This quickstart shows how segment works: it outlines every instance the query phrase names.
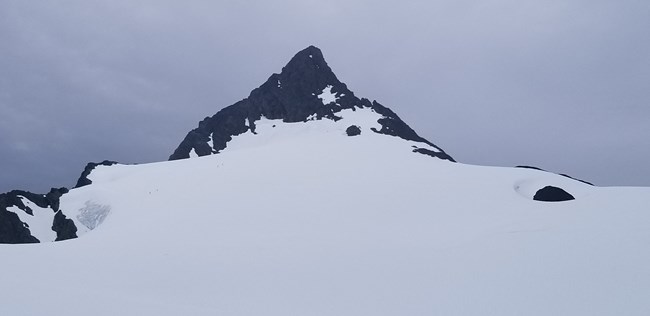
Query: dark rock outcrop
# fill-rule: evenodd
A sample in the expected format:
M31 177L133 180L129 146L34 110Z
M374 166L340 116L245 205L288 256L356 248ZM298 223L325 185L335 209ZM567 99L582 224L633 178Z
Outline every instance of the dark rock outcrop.
M54 212L58 212L59 210L60 201L60 197L64 194L68 193L69 191L67 188L63 187L61 188L52 188L45 196L48 205Z
M55 213L53 221L52 230L54 230L57 234L55 241L59 241L76 238L78 237L76 233L77 232L77 228L72 219L68 219L60 210Z
M20 220L20 218L16 213L6 210L10 207L15 207L33 217L35 210L24 204L23 199L26 199L30 201L47 212L51 211L53 222L52 230L57 233L57 240L61 240L75 238L77 229L73 221L66 218L59 208L61 196L69 191L67 188L53 188L46 194L37 194L26 191L16 190L0 194L0 243L36 243L40 241L32 235L28 225ZM43 210L38 210L39 212L43 212Z
M525 165L519 165L514 168L533 169L531 170L545 171L545 172L547 171L538 167L531 166Z
M350 125L346 130L346 134L349 136L356 136L361 134L361 130L358 126L354 125Z
M31 216L35 216L35 210L24 204L23 199L27 199L42 209L47 209L44 211L51 211L52 221L51 229L57 234L55 241L71 239L77 237L77 228L72 219L67 218L60 208L60 197L69 192L67 188L61 188L53 188L46 194L36 194L31 192L19 190L14 190L6 193L0 194L0 243L35 243L40 242L37 238L33 236L27 223L24 223L16 213L7 210L10 207L16 207L20 210ZM108 166L117 164L117 162L106 160L100 163L88 163L84 169L75 187L76 188L91 184L92 182L88 177L94 168L100 165Z
M589 185L594 186L594 184L590 182L573 177L566 174L559 174L559 175L578 181ZM518 165L520 166L516 166L516 168L521 168L537 170L546 172L550 172L548 171L537 167L524 165Z
M587 184L591 186L594 186L594 184L590 182L576 178L566 174L562 173L558 175L560 175L577 181Z
M255 133L255 122L264 117L268 119L280 119L286 122L301 122L310 119L330 119L336 121L340 119L336 114L345 109L369 108L384 116L378 121L383 128L372 130L378 133L399 137L408 140L425 143L439 150L442 154L434 157L454 161L443 150L418 135L392 111L375 101L371 102L367 99L357 97L335 75L325 61L321 51L314 46L310 46L295 55L279 74L272 74L267 81L252 91L248 97L219 111L214 115L201 121L196 129L190 131L169 158L171 160L189 158L192 150L199 156L203 156L218 153L225 148L232 137L250 131ZM336 95L336 101L325 104L319 95L326 92Z
M82 173L75 186L75 188L77 188L85 186L91 184L92 182L91 180L87 178L89 176L93 169L100 165L109 166L116 164L118 163L114 161L105 160L99 163L94 163L92 162L87 164Z
M552 186L547 186L537 191L532 200L540 201L551 202L557 202L573 200L575 199L571 194L560 188Z
M422 154L427 155L433 157L439 158L444 160L448 160L452 162L456 161L450 156L444 152L437 152L424 148L418 148L416 147L413 151L413 152Z
M4 207L0 207L0 243L10 244L27 243L39 243L38 239L32 236L30 231L15 213L7 211Z

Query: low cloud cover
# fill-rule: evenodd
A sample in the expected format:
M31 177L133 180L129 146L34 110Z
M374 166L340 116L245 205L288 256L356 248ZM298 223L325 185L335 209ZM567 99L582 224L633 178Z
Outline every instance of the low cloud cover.
M650 185L650 41L646 40L650 24L650 3L646 1L337 1L119 1L2 1L0 9L0 193L16 188L44 192L51 187L72 186L87 162L109 159L129 164L166 160L188 131L202 119L239 100L281 68L295 53L311 44L320 47L332 69L357 95L375 99L394 110L421 135L443 148L460 162L496 166L532 165L584 179L599 185Z

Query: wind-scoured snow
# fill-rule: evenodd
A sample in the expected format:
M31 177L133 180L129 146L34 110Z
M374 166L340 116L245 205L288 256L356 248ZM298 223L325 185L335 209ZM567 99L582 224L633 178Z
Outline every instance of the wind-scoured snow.
M557 315L650 315L650 254L645 250L650 242L650 188L611 188L595 187L557 175L531 169L484 167L454 163L411 152L412 142L371 132L376 121L372 111L347 111L338 122L322 120L302 124L263 119L257 122L258 136L249 132L235 137L219 155L140 165L97 166L88 177L93 184L75 189L61 197L61 208L82 230L79 238L62 242L27 245L0 245L4 271L0 288L0 314L5 315L46 315L59 312L69 315ZM531 194L546 185L560 186L577 199L555 203L533 201ZM110 207L110 213L91 231L78 221L88 203ZM344 135L349 122L361 126L361 134L352 138Z

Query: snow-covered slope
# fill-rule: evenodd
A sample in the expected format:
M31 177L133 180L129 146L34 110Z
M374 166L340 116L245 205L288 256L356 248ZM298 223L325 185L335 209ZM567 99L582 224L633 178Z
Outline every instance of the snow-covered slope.
M18 192L0 196L0 205L11 209L0 215L22 217L27 208L54 216L53 235L43 217L26 218L33 236L42 240L77 238L60 242L17 245L0 244L2 274L0 285L0 315L620 315L650 315L650 256L645 249L650 242L650 188L602 188L536 169L484 167L454 163L443 150L418 136L390 110L361 98L342 101L343 87L318 81L312 97L300 91L316 109L315 115L302 107L289 113L281 102L267 115L254 96L208 119L188 135L176 151L176 160L140 165L88 164L74 190L55 190L44 196ZM575 199L558 202L537 201L548 186ZM262 91L266 101L285 98L281 93ZM291 82L279 80L273 87L291 88ZM182 160L184 154L202 156Z
M241 135L261 135L256 126L273 121L272 131L264 127L262 135L254 138L254 143L272 138L277 139L276 134L285 129L285 123L304 123L299 125L291 124L293 133L317 128L320 132L339 131L343 128L348 136L355 136L363 132L401 138L411 144L409 151L451 161L455 160L440 148L420 136L404 122L391 110L375 101L357 97L335 75L325 61L321 51L312 45L294 55L280 73L271 75L261 86L253 90L248 97L222 109L214 115L199 122L198 127L190 131L169 158L173 160L216 154L233 146L233 138L240 138L236 143L241 143ZM82 233L96 226L104 217L95 218L94 205L88 206L88 214L81 216L82 220L68 218L66 209L58 210L59 197L67 192L67 188L53 189L49 194L37 194L17 190L0 195L0 243L29 243L69 239L78 237L77 229ZM104 161L100 163L88 163L74 187L78 188L93 183L87 177L97 165L111 165L117 162ZM34 203L39 206L34 213L26 204Z
M599 188L549 173L527 169L481 167L458 164L411 153L403 140L366 132L354 137L345 136L344 131L294 133L292 123L276 127L280 142L243 135L233 140L233 147L218 155L142 165L98 166L89 176L94 184L75 189L61 198L61 208L106 214L103 223L79 238L63 242L28 245L0 245L5 274L0 285L0 305L10 315L64 314L69 315L198 315L433 315L437 314L510 315L610 315L614 314L641 315L650 313L647 294L650 290L650 257L646 250L650 237L650 188ZM531 193L547 184L563 187L577 199L558 203L533 201ZM261 128L273 129L271 122Z
M28 245L0 245L4 274L0 288L0 312L4 315L64 314L69 315L180 315L434 315L438 314L509 315L610 315L614 314L641 315L650 313L650 257L646 250L650 237L650 188L600 188L538 170L463 165L412 153L403 139L365 132L350 138L343 129L302 130L302 123L284 123L273 136L242 135L234 139L232 147L218 155L142 165L97 166L89 176L93 184L72 190L61 198L61 209L80 210L73 218L84 213L104 214L104 222L77 239L62 242ZM576 200L556 203L533 201L531 194L547 184L562 187L575 196ZM259 125L259 129L274 129L271 121Z

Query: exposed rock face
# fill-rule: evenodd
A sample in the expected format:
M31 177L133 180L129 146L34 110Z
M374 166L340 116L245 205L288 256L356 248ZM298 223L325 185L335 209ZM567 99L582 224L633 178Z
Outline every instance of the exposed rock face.
M93 169L100 165L109 166L116 164L118 163L114 161L105 160L99 163L95 163L91 162L87 164L82 173L76 184L75 188L77 188L85 186L91 184L92 182L91 180L87 178L89 176Z
M537 191L532 200L551 202L557 202L573 200L575 199L571 194L560 188L552 186L547 186Z
M413 152L422 154L450 161L455 162L455 160L444 152L437 152L424 148L417 148L413 149Z
M286 122L302 122L311 119L328 119L336 121L341 118L336 113L346 109L369 108L383 116L378 122L382 127L378 130L373 128L374 132L428 144L441 151L435 157L453 161L453 159L441 149L418 135L392 111L375 101L357 97L335 75L325 61L320 50L313 45L297 53L282 70L281 74L274 74L258 88L254 89L247 98L221 110L211 117L206 118L200 122L198 128L190 131L169 159L172 160L189 158L192 151L201 156L218 153L225 148L232 137L250 131L255 133L255 122L264 117L268 119L280 119ZM336 94L336 103L327 97Z
M55 213L53 221L52 230L57 231L57 237L54 241L58 241L70 239L77 238L77 228L72 219L67 218L60 210Z
M68 188L53 188L46 194L36 194L31 192L19 190L14 190L6 193L0 194L0 243L35 243L54 240L40 240L35 236L37 232L33 231L34 227L30 228L28 223L31 219L31 216L44 216L51 220L51 230L56 233L56 239L53 241L58 241L77 238L77 228L73 220L67 217L60 208L60 197L69 192ZM84 169L74 188L78 188L93 183L88 177L94 168L101 165L110 166L118 163L106 160L99 163L88 163ZM38 207L34 209L25 204L29 202ZM22 216L24 212L28 217Z
M358 126L354 125L350 125L346 130L346 134L349 136L356 136L361 134L361 130Z
M38 239L32 236L30 231L20 219L16 213L7 211L4 207L0 206L0 243L12 244L23 243L39 243Z
M57 237L56 240L63 240L77 237L76 233L77 229L73 221L67 218L59 209L59 198L69 190L65 188L52 188L48 194L35 194L30 192L18 190L0 194L0 243L36 243L41 241L38 238L34 237L29 225L21 220L20 216L16 212L23 212L30 216L41 216L43 215L52 217L52 231L56 232ZM39 207L35 210L25 204L25 199ZM48 212L48 214L37 214L34 212ZM7 209L13 207L13 212Z

